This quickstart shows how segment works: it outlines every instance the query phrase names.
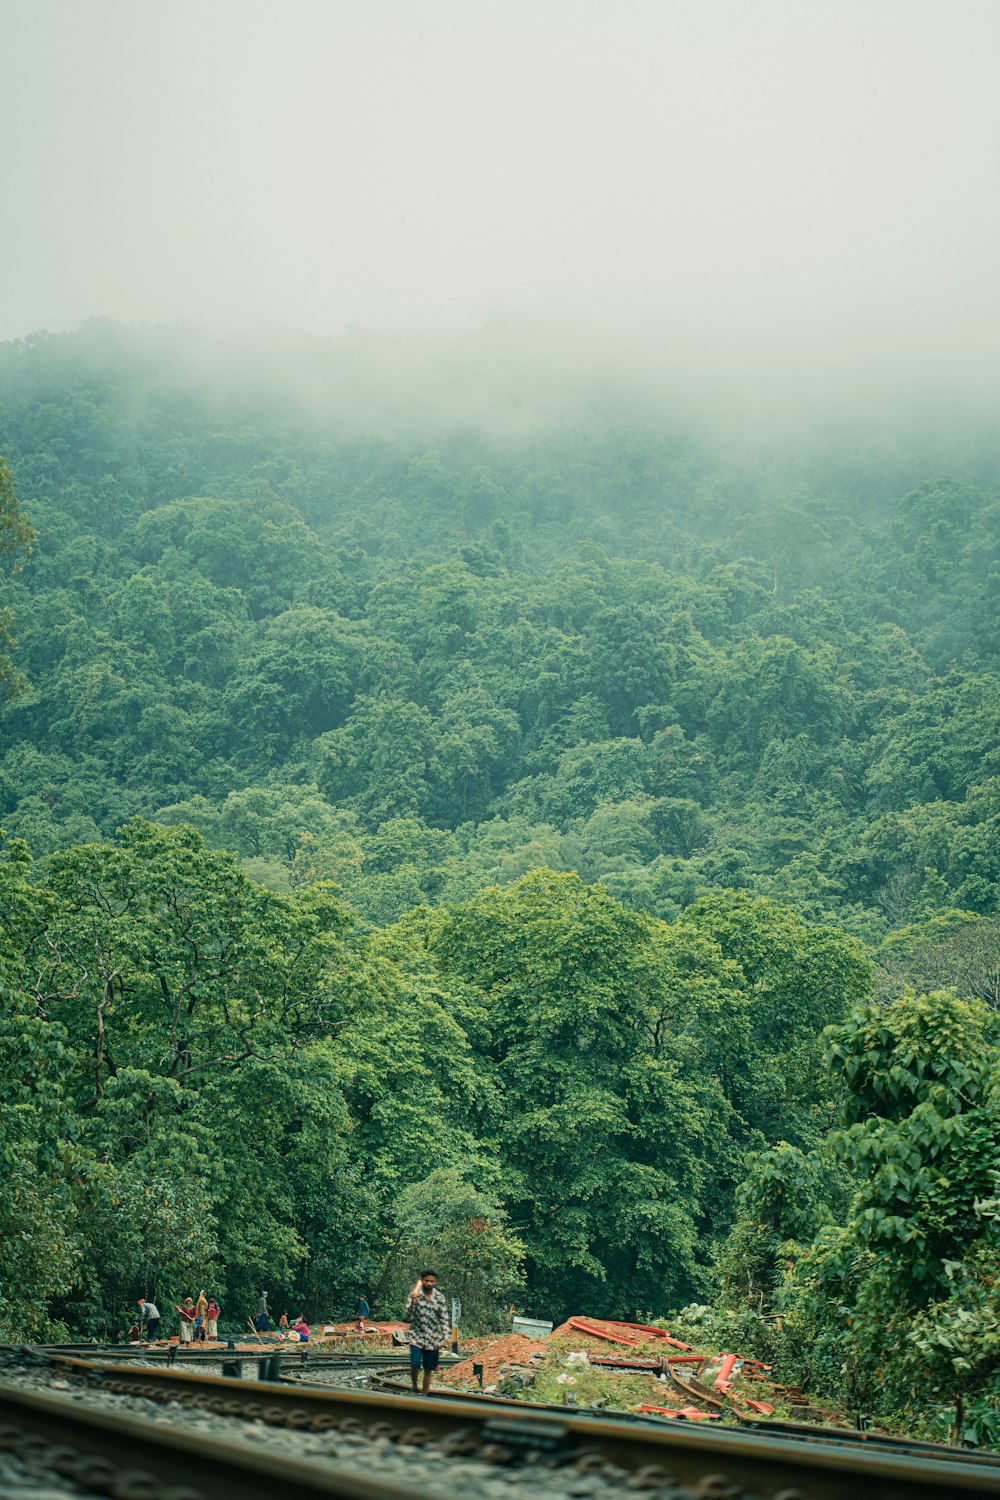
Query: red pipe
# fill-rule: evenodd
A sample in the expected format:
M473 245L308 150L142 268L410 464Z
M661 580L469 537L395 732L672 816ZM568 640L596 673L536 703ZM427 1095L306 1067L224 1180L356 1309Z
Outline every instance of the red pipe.
M729 1354L724 1356L721 1368L713 1384L716 1389L727 1392L731 1384L730 1377L738 1359L737 1354Z
M609 1333L578 1317L574 1317L569 1320L570 1326L589 1335L633 1347L638 1345L638 1340L619 1335Z
M673 1346L682 1350L690 1351L692 1346L684 1344L677 1340L665 1330L646 1325L618 1320L609 1320L614 1322L619 1326L640 1331L654 1337L665 1340Z
M641 1413L656 1414L674 1418L685 1418L691 1420L717 1419L722 1414L713 1412L706 1412L690 1406L682 1409L675 1409L646 1404L642 1404L634 1409Z
M607 1320L614 1323L617 1327L631 1329L643 1334L648 1338L661 1340L682 1351L690 1352L692 1347L677 1340L664 1330L645 1325L614 1320ZM598 1337L635 1347L641 1340L627 1337L623 1334L612 1334L596 1327L585 1319L578 1317L569 1318L570 1326Z

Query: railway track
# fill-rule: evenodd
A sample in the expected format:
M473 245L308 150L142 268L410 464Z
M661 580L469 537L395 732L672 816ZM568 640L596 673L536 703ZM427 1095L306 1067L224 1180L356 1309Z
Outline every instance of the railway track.
M335 1352L324 1350L308 1344L287 1345L275 1344L256 1348L230 1349L226 1346L207 1348L191 1345L174 1344L168 1348L150 1348L146 1346L65 1344L21 1346L0 1345L0 1357L10 1357L24 1347L40 1357L60 1356L80 1358L93 1361L147 1364L152 1363L195 1365L213 1365L234 1360L247 1363L278 1360L292 1368L303 1366L347 1366L360 1368L407 1363L406 1348ZM442 1352L442 1364L458 1362L463 1356Z
M889 1452L910 1457L918 1461L958 1460L963 1463L969 1460L989 1466L995 1473L996 1494L1000 1497L1000 1456L964 1452L952 1446L888 1434L813 1424L742 1416L729 1412L728 1421L737 1423L740 1429L774 1437L790 1438L801 1443L820 1443L832 1447L871 1452ZM512 1397L463 1392L462 1399L488 1402L498 1405L559 1413L564 1411L563 1407L531 1401L530 1397ZM370 1384L375 1389L406 1394L409 1389L394 1369L382 1369L371 1372ZM430 1395L437 1398L455 1396L455 1392L437 1388L431 1390ZM286 1378L288 1383L308 1384L308 1378L289 1373ZM636 1421L630 1414L609 1412L604 1415L613 1419ZM662 1418L649 1416L640 1420L662 1426Z
M170 1368L143 1368L50 1354L49 1370L78 1393L76 1398L0 1384L0 1453L26 1443L75 1479L97 1476L89 1491L122 1500L225 1500L324 1495L433 1500L476 1495L603 1496L631 1491L678 1500L900 1500L909 1496L935 1500L1000 1493L1000 1461L925 1444L886 1445L858 1434L852 1439L820 1430L796 1435L766 1431L766 1423L745 1429L720 1429L527 1406L495 1399L444 1394L432 1401L396 1394L311 1387L303 1379L247 1382ZM279 1454L250 1443L251 1431L286 1444Z
M173 1346L169 1349L147 1350L110 1346L105 1349L74 1345L42 1346L0 1346L0 1364L22 1356L35 1359L78 1358L122 1368L179 1368L248 1379L273 1380L283 1374L295 1372L322 1382L334 1383L339 1376L365 1381L370 1374L405 1375L408 1368L408 1354L404 1349L350 1353L319 1351L299 1346L289 1348L274 1346L259 1350L231 1350L219 1348L188 1353L189 1346ZM461 1362L462 1355L442 1354L441 1368Z

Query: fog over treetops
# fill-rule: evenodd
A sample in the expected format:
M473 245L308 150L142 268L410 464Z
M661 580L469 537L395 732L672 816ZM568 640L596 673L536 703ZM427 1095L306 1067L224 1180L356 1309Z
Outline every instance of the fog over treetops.
M291 0L184 0L165 8L118 0L11 0L4 19L9 69L0 106L5 217L0 338L70 328L91 317L338 334L348 327L469 330L502 319L542 326L572 352L579 330L615 349L619 366L637 346L653 364L758 386L763 374L788 387L926 388L975 390L995 379L1000 307L995 271L1000 198L993 189L1000 106L993 79L1000 15L988 0L884 0L880 3L710 0L696 7L676 0L515 0L499 9L476 0Z

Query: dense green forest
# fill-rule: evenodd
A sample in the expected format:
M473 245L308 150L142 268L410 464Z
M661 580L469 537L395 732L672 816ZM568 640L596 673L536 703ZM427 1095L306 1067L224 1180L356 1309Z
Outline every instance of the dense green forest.
M0 889L3 1057L0 1325L11 1337L108 1330L144 1291L163 1300L211 1283L241 1324L262 1284L296 1310L344 1311L360 1289L392 1316L417 1259L432 1253L475 1324L488 1325L511 1303L537 1314L659 1315L682 1307L763 1347L785 1371L867 1403L967 1400L988 1436L1000 1310L990 1274L1000 1221L1000 1118L996 1018L1000 995L1000 449L960 414L828 414L778 430L579 375L566 389L502 337L403 359L375 337L238 346L192 331L95 326L0 347L0 427L11 560L28 542L13 495L38 535L21 571L6 582Z

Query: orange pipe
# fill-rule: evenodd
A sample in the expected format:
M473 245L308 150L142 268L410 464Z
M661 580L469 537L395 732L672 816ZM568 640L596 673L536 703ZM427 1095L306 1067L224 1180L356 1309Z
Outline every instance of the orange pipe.
M665 1330L646 1325L618 1320L613 1320L620 1326L644 1333L652 1337L662 1339L681 1350L690 1351L692 1346L684 1344L677 1340Z
M691 1420L705 1420L718 1418L720 1413L702 1411L691 1406L680 1409L667 1408L648 1404L642 1404L634 1409L641 1413L656 1414L674 1418L685 1418Z
M574 1317L569 1320L570 1326L589 1335L633 1347L638 1345L639 1340L609 1333L578 1317Z

